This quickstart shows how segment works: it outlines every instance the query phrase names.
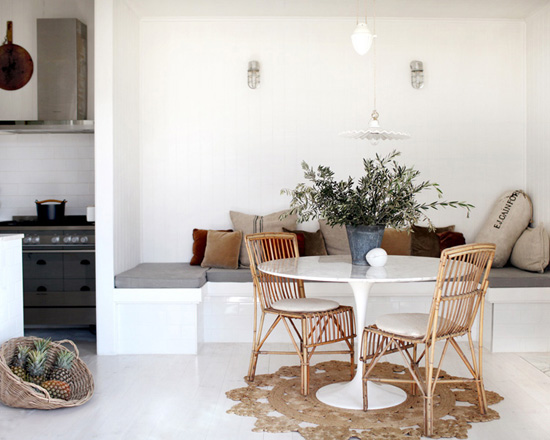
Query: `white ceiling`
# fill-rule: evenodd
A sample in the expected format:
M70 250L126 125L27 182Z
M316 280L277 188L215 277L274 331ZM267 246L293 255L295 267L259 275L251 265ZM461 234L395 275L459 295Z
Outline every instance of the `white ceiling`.
M142 17L193 16L258 16L335 17L356 17L357 0L155 0L125 0ZM523 19L550 3L550 0L378 0L376 4L377 15L381 17L444 18L506 19ZM372 15L373 0L358 0L361 10L365 11L365 4L369 9L368 16Z

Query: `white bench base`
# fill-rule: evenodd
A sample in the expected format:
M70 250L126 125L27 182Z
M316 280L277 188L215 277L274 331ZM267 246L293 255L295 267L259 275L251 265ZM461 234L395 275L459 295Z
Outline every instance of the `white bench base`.
M484 345L493 352L550 352L550 288L504 288L494 289L490 288L486 297L486 303L484 323Z
M115 289L114 294L116 325L116 354L197 354L203 339L202 332L202 310L203 288L169 289L164 288L128 289Z
M253 284L249 282L236 283L208 282L203 287L182 289L159 288L133 289L118 288L114 290L116 321L116 349L118 354L196 354L203 342L237 342L252 343L253 306ZM485 310L484 347L494 352L550 352L550 288L489 288ZM377 316L388 313L411 312L428 312L431 303L434 286L433 282L419 283L379 284L373 287L368 304L367 322L374 322ZM307 295L333 299L345 305L355 305L350 286L345 283L306 283ZM288 343L288 337L282 326L270 336L270 342Z

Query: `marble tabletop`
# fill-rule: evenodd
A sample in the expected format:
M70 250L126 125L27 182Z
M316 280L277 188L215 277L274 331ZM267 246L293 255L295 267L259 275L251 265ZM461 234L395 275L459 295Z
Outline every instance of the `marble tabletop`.
M366 282L379 283L432 281L436 279L439 266L439 258L404 256L388 256L387 262L384 267L356 266L352 265L350 256L321 256L305 257L277 260L261 263L258 268L263 272L277 276L315 281L344 282Z

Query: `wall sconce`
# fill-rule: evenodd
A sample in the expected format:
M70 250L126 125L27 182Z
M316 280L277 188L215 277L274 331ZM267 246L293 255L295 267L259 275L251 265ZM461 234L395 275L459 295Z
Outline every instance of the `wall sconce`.
M413 88L418 89L423 88L424 84L424 75L423 62L415 60L410 63L411 73L411 84Z
M250 61L248 64L248 84L249 88L254 89L256 89L260 82L260 65L258 61Z

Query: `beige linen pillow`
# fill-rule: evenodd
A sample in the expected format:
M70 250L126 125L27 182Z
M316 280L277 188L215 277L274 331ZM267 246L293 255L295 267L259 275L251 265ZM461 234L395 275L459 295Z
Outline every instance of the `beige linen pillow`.
M510 261L512 265L523 270L542 273L549 263L550 259L550 246L548 233L541 223L535 228L527 228L518 239L513 248Z
M326 248L328 255L350 255L350 250L349 243L345 226L336 226L332 227L327 224L325 220L320 220L319 225L325 241Z
M528 196L521 190L506 192L497 200L490 213L485 223L476 237L474 242L481 243L495 243L496 249L493 267L503 267L507 262L511 254L515 243L528 226L532 217L532 203Z
M388 255L411 255L411 239L413 234L406 231L401 231L391 228L386 228L382 239L381 248L385 250Z
M240 262L242 266L248 267L250 263L244 240L244 237L248 234L264 232L283 232L283 228L292 229L296 229L296 225L297 215L290 215L282 220L278 219L288 211L282 211L263 216L245 214L240 212L230 211L230 215L234 230L242 231L242 239L240 255Z
M242 238L242 231L228 232L209 230L207 236L204 258L201 264L202 267L211 267L229 269L237 269L239 265L239 255Z

